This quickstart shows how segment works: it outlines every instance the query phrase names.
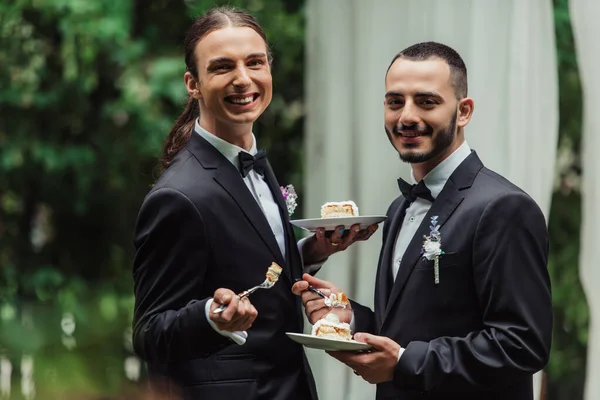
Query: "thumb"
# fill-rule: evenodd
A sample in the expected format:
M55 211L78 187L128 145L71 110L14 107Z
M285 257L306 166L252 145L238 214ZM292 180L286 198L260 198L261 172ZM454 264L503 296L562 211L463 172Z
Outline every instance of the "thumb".
M231 290L223 288L222 288L215 290L213 297L215 302L219 304L229 304L235 295Z
M304 281L308 282L308 283L314 287L319 288L324 288L331 289L335 287L333 283L323 280L317 278L309 274L304 273L302 277Z
M378 336L367 333L359 332L354 335L354 340L371 345L376 349L381 349L385 346L387 337Z
M298 296L301 296L304 291L308 289L308 282L307 282L303 280L298 280L300 281L295 282L293 286L292 287L292 293Z

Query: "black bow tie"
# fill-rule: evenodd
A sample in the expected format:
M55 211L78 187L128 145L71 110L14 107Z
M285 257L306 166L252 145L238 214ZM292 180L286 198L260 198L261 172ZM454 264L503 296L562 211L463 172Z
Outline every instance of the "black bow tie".
M426 186L423 180L422 180L417 184L412 185L407 182L401 178L398 178L398 184L399 188L403 195L410 204L417 199L415 198L421 198L429 201L433 203L434 199L430 191Z
M254 156L244 151L240 151L238 154L241 170L240 170L242 177L246 177L251 170L253 169L258 173L264 176L264 171L267 165L266 152L265 150L260 150Z

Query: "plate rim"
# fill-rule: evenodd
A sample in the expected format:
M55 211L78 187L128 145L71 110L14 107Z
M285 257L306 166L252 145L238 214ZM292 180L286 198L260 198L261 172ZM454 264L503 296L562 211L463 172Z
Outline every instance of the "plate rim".
M318 340L322 340L326 342L339 343L341 344L350 343L354 345L360 345L361 348L343 349L327 350L323 351L361 351L371 349L373 345L366 344L368 343L359 342L353 339L349 341L343 340L338 340L336 339L319 337L309 334L293 332L286 332L286 336L290 337L294 336L299 337L309 338ZM304 346L319 350L323 350L316 348L312 347L302 344Z
M386 219L388 215L360 215L362 216L349 217L345 217L325 218L309 218L290 220L290 223L298 222L319 221L324 221L329 222L337 220L349 219L374 218L382 218Z

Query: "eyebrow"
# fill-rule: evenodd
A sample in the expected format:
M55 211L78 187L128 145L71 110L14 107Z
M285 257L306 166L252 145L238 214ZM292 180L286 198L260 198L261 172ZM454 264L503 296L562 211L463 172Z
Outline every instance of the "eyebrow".
M441 100L442 96L441 95L435 92L427 91L429 92L418 92L414 94L414 97L429 97L440 98ZM385 94L386 99L388 97L404 97L405 95L400 92L390 91Z
M211 59L208 64L209 65L210 65L222 62L229 62L233 61L232 59L225 57L220 57L212 59ZM246 60L250 59L261 58L266 58L266 54L262 52L258 52L260 53L252 53L247 56L246 55Z

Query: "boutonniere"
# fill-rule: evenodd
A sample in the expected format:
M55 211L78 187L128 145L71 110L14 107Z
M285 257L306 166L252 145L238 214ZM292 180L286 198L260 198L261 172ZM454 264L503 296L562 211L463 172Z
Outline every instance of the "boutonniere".
M424 235L424 241L421 253L422 253L424 258L430 261L433 260L434 262L434 282L436 285L439 284L439 260L440 256L444 254L444 252L441 247L441 234L439 230L440 226L437 222L438 216L431 216L430 234L428 236Z
M293 214L297 206L296 200L298 196L297 195L294 186L290 184L284 187L282 185L280 188L284 199L286 204L287 210L290 217Z

